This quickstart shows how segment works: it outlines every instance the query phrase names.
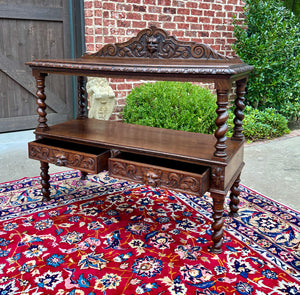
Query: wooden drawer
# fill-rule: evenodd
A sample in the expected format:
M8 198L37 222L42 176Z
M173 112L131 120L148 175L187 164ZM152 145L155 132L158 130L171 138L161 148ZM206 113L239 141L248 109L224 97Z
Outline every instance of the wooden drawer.
M128 153L122 153L117 156L109 159L109 174L114 177L130 180L148 185L170 189L201 196L209 189L209 177L210 169L207 167L165 159L151 157Z
M90 146L61 141L48 139L43 139L28 143L29 151L29 158L38 160L46 162L60 166L64 166L81 170L82 171L95 174L108 169L108 159L110 155L110 151L108 150Z

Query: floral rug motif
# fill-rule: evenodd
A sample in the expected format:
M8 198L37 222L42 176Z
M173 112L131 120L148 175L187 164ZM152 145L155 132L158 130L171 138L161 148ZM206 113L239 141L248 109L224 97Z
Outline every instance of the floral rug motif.
M241 190L239 218L228 217L226 209L223 253L218 255L211 253L209 249L211 245L212 201L208 193L201 198L171 191L140 185L111 178L105 173L90 176L86 181L80 180L77 170L51 175L51 190L52 200L47 203L41 202L39 178L27 178L0 185L0 294L53 294L70 295L91 294L120 295L145 294L198 295L253 294L257 295L276 294L300 294L300 213L242 186Z

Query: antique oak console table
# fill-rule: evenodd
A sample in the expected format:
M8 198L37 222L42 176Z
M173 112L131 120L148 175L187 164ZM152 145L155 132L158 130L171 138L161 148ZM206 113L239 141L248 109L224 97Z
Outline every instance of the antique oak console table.
M96 53L83 55L80 59L70 60L37 60L27 63L32 69L37 85L38 125L35 131L36 141L29 143L29 157L41 161L41 180L43 200L50 201L50 190L48 169L49 163L79 169L84 179L88 173L97 173L108 169L111 175L150 185L163 187L202 196L208 190L213 200L212 253L222 253L224 199L230 189L230 215L237 215L239 199L239 179L243 166L243 150L244 138L242 134L242 126L245 88L248 75L252 67L242 62L238 57L229 58L218 53L206 45L192 42L182 42L167 34L164 30L154 27L141 31L127 42L106 45ZM87 118L85 84L85 76L174 81L213 82L217 93L216 114L217 112L215 135L210 135L127 124L114 121L104 121ZM77 119L52 126L47 125L46 111L45 78L49 74L73 75L78 77L78 114ZM226 138L228 114L227 110L229 93L234 81L236 81L234 132L232 138Z

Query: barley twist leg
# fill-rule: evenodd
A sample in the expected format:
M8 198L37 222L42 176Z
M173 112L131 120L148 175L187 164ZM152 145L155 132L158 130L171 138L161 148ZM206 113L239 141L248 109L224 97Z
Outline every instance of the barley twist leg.
M77 119L82 119L86 118L86 95L85 80L83 76L78 76L78 112Z
M215 149L214 156L220 158L226 158L227 156L226 152L225 151L227 146L226 143L227 136L226 138L226 133L228 129L226 122L227 122L228 116L227 108L228 102L226 101L220 101L218 102L217 103L218 107L216 111L218 115L217 119L215 121L217 128L215 132L215 136L217 140L216 144L215 145ZM218 94L219 98L221 96L226 96L227 98L227 92L222 93L224 92L219 91Z
M211 195L213 199L213 217L214 221L212 225L212 227L213 233L211 238L213 242L213 247L212 245L211 251L216 254L218 254L222 253L223 235L224 217L223 219L224 206L225 194L211 193Z
M248 80L244 79L236 82L237 86L237 96L235 100L235 108L234 112L235 116L234 121L234 132L232 138L232 139L239 140L243 140L244 138L243 134L242 133L243 129L242 124L244 117L243 111L245 108L244 102L245 98L244 96L246 92L245 89L247 81Z
M238 177L235 181L231 188L230 199L230 211L229 215L233 217L237 217L238 215L239 196L240 192L239 185L240 181L240 177Z
M39 115L38 121L39 123L37 127L37 129L44 129L42 130L48 129L47 121L46 114L47 116L46 110L45 112L47 106L45 102L46 98L46 96L44 92L45 88L45 77L46 75L41 74L37 76L36 77L36 83L37 91L36 93L37 97L36 102L38 106L37 111L37 112Z
M87 180L88 179L87 174L89 173L82 171L81 172L81 180Z
M49 164L46 162L40 162L41 164L41 183L42 187L41 191L43 195L43 197L42 201L47 202L51 200L50 197L50 185L49 181L50 177L48 173L49 168Z

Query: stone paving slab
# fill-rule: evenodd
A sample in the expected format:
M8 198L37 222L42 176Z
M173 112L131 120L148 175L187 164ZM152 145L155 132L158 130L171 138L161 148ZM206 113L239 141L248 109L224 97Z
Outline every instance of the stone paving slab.
M262 141L246 144L244 157L245 165L241 178L241 183L271 198L289 206L296 210L300 211L300 130L294 130L289 134L273 140Z

